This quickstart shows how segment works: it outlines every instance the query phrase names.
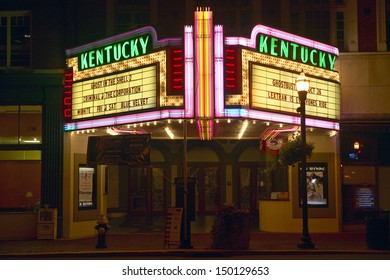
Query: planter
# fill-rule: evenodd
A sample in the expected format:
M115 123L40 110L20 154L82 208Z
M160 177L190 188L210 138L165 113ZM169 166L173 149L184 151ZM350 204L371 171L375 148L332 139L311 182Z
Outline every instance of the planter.
M245 210L241 210L236 208L232 206L224 206L218 213L213 225L211 233L213 242L212 248L215 249L242 250L246 250L249 248L250 234L250 216L249 211Z

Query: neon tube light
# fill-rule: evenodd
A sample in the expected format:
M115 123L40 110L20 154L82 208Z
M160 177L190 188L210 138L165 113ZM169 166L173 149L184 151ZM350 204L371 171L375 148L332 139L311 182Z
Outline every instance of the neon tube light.
M224 59L224 55L223 48L224 50L223 39L223 26L217 25L214 29L214 39L215 51L214 55L215 77L215 113L216 117L224 117L224 80L223 82L224 76L224 65L223 63Z
M199 8L194 14L195 22L195 41L196 63L195 73L196 89L196 116L198 119L199 134L202 140L209 140L212 138L213 122L208 121L214 117L214 96L213 81L214 77L213 68L213 36L212 31L213 27L212 18L212 10Z
M270 129L265 132L261 138L263 140L271 140L277 137L280 133L285 132L290 132L297 131L298 127L299 126L293 126L293 127L286 129Z
M64 127L65 131L69 131L99 127L113 126L141 122L158 120L172 118L184 118L185 110L177 110L171 109L173 110L164 110L149 112L139 113L121 116L110 117L91 120L87 120L70 123L66 123Z
M193 99L194 93L194 61L193 38L193 26L185 26L184 31L184 47L185 55L184 53L185 59L185 117L190 118L194 117L194 97Z

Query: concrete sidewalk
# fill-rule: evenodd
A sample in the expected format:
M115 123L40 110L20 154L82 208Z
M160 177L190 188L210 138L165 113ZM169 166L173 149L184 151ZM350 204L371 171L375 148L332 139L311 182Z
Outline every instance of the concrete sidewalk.
M374 250L367 247L365 233L359 232L324 233L312 233L311 238L316 248L312 250L297 249L297 245L300 239L301 233L281 233L251 232L250 246L248 250L215 250L211 249L212 242L210 233L192 233L191 238L192 249L164 248L164 233L140 233L118 234L108 234L107 241L107 248L102 249L96 248L96 237L76 239L36 240L18 241L14 240L0 241L0 259L53 259L116 258L170 258L190 259L195 258L234 258L238 257L263 258L296 258L294 256L311 259L318 258L347 259L390 259L390 250Z

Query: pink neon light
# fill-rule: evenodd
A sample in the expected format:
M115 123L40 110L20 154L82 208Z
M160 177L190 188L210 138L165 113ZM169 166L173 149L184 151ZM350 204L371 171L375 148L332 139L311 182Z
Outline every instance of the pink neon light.
M338 48L325 44L318 42L282 31L262 25L256 25L252 30L251 37L250 39L241 37L227 37L224 42L228 45L239 45L254 48L256 47L256 38L259 33L286 40L293 42L330 53L334 54L339 57L339 52Z
M215 113L216 117L224 117L224 80L223 82L224 74L224 64L223 66L224 55L223 48L224 50L223 37L223 26L217 25L214 29L214 43L215 49L214 53L215 59L214 57L215 75Z
M275 113L267 112L252 110L248 110L248 117L252 119L258 119L276 122L293 124L300 125L300 117L298 116L294 116L286 115ZM318 120L310 118L306 118L306 122L307 126L309 126L328 129L334 130L338 130L340 129L339 124L338 122L327 121L323 120Z
M185 55L184 53L185 61L185 115L188 119L194 117L194 61L193 38L193 26L185 26L184 31L184 45Z
M263 140L271 139L269 140L271 140L277 137L280 133L285 132L289 132L296 131L298 127L299 126L293 126L293 127L286 129L270 129L265 132L261 138Z
M163 110L151 112L147 112L128 115L112 117L105 118L92 120L88 120L70 123L65 124L65 131L73 130L86 129L100 127L121 125L125 124L141 122L157 120L172 118L184 118L185 112L184 110L176 110Z

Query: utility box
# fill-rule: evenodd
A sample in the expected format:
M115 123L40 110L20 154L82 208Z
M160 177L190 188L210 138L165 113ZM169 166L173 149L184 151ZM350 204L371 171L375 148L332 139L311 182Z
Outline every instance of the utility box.
M53 208L48 208L47 207L39 209L38 215L38 219L37 234L38 239L56 239L57 235L57 209Z

